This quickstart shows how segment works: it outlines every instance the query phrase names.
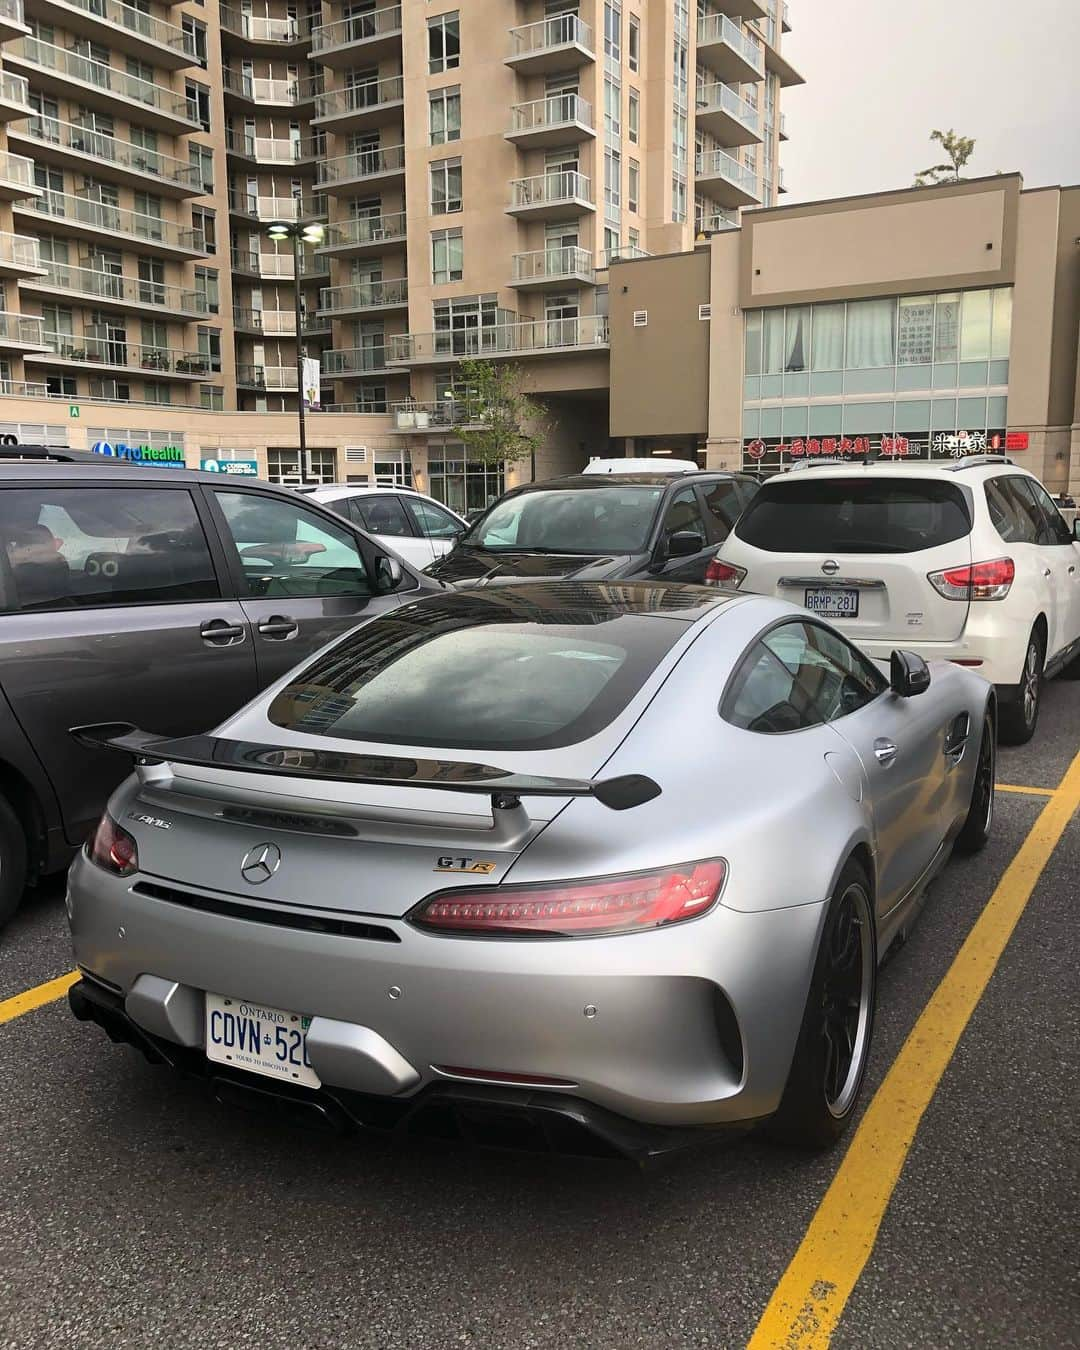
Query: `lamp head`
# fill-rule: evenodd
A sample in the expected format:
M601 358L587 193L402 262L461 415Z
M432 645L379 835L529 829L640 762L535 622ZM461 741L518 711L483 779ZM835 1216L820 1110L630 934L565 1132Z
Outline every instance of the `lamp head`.
M291 229L288 223L282 222L275 222L269 226L267 233L269 237L278 242L288 239L291 234Z
M325 237L326 229L325 225L320 222L314 222L304 226L301 232L302 241L308 244L317 245L321 243Z

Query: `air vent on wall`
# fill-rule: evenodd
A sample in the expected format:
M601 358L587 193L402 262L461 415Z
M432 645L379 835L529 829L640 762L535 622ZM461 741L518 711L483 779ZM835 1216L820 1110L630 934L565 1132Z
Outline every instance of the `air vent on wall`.
M704 321L710 320L711 316L711 304L699 304L698 309L698 319Z
M645 309L633 312L633 326L638 327L647 326L648 320L648 313Z
M367 447L354 447L345 449L345 457L347 462L358 463L367 463Z

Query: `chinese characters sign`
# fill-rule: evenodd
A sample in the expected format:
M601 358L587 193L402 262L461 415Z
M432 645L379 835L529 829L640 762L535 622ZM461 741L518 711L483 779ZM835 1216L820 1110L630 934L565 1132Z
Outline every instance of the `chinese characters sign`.
M1027 449L1026 433L1010 433L995 431L936 433L921 436L893 435L870 436L866 435L781 438L756 438L744 440L743 455L745 467L771 468L808 458L895 459L941 459L958 458L971 454L1000 452Z

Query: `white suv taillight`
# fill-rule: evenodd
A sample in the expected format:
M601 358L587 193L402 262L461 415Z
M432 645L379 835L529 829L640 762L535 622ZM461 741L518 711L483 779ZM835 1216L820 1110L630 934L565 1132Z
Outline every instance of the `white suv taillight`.
M705 584L710 585L737 588L747 575L746 569L738 567L725 561L718 557L714 557L708 565L705 575Z
M1012 558L1005 557L997 559L948 569L928 574L928 579L938 593L947 599L960 600L1001 600L1007 596L1015 576L1015 566Z

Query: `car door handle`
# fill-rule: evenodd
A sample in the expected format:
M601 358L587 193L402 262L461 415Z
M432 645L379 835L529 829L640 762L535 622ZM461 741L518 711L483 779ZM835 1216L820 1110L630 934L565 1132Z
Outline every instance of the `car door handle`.
M1068 573L1071 575L1075 574L1076 570L1076 565L1069 565L1068 569Z
M273 640L286 640L295 636L299 632L298 622L288 616L274 615L257 625L257 631L262 635Z
M212 646L224 646L235 645L245 639L245 626L230 623L222 619L215 619L206 622L200 626L200 636L205 643Z
M1051 569L1044 567L1043 572L1044 577L1050 577L1052 574Z
M874 743L874 754L878 761L883 767L887 767L893 763L898 753L898 748L896 744L884 738L877 738Z

